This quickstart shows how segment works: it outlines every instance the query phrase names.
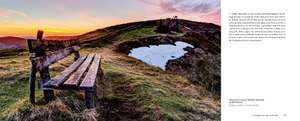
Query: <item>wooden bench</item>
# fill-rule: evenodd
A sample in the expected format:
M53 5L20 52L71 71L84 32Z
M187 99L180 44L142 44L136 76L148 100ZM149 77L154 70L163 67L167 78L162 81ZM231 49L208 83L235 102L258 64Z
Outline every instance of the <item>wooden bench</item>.
M78 44L77 40L58 41L50 40L42 40L43 31L38 31L37 38L36 40L30 39L27 40L30 54L31 66L29 82L30 92L30 102L35 104L35 87L36 73L39 72L40 74L39 87L42 87L43 92L45 101L48 102L54 99L54 89L63 90L83 90L85 93L85 100L87 108L94 108L96 105L96 86L95 84L96 80L100 80L102 78L101 61L100 55L91 53L85 56L80 56L79 52L80 48ZM49 66L66 57L72 54L74 52L74 62L67 68L59 74L53 78L50 77L49 70ZM101 74L100 77L96 75Z

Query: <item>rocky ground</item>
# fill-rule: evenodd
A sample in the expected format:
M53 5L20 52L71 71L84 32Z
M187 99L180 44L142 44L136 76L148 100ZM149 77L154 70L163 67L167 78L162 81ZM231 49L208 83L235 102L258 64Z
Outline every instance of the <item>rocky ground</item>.
M204 87L208 90L215 94L219 98L220 98L221 92L221 65L220 42L220 33L215 35L215 32L207 34L199 33L196 31L185 34L182 38L181 36L179 40L181 40L191 44L194 45L194 48L185 48L185 50L189 53L187 53L182 57L178 59L168 61L166 68L167 71L171 71L181 75L185 77L191 81Z
M182 33L176 34L158 35L141 38L134 40L124 42L118 45L118 51L128 54L130 50L134 48L148 46L152 45L167 44L173 44L177 41L182 41L190 44L194 46L194 48L184 48L188 52L181 58L168 61L166 66L166 70L172 72L176 73L185 77L194 83L202 86L216 95L216 97L220 98L221 90L221 69L220 64L221 66L220 41L220 28L216 28L212 27L211 29L199 29L197 25L193 25L185 24L194 29L195 30L183 31Z

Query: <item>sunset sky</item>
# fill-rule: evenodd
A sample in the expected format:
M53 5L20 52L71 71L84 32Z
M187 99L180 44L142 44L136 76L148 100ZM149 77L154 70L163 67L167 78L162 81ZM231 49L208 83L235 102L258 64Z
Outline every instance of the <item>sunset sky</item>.
M122 23L161 18L171 17L176 15L180 18L196 21L206 22L220 24L220 0L46 0L0 0L0 36L5 36L9 35L11 36L34 35L38 29L44 30L47 35L75 35L80 34L101 28Z

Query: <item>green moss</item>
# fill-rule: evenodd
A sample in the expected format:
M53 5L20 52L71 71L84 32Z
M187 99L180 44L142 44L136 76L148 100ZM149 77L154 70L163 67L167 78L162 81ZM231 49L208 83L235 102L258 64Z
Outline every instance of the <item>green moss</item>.
M191 106L190 102L185 98L188 98L177 94L176 92L172 92L172 91L166 88L159 85L147 84L148 83L144 83L137 85L138 92L140 99L142 99L144 107L146 110L151 111L147 113L152 113L155 106L159 108L161 114L164 119L173 120L182 120L187 117L188 117L188 111L191 111Z
M145 27L139 28L125 32L123 33L118 36L119 38L119 40L127 40L135 38L148 36L155 35L159 34L154 31L156 28L156 26L148 26L150 27Z
M28 78L24 78L23 80L20 80L16 82L13 83L15 84L12 84L8 82L1 82L0 85L0 107L1 105L0 112L0 120L2 117L2 119L9 113L23 107L23 106L28 105L28 89ZM36 96L38 100L41 100L42 98L42 93L40 90L36 89Z
M0 70L1 68L0 75L0 119L2 119L8 115L8 114L17 110L17 109L21 109L29 105L28 103L29 91L28 93L29 88L28 85L30 65L28 57L23 55L14 55L10 56L5 56L5 58L1 58L0 63ZM50 67L51 73L50 72L51 77L57 75L59 71L63 70L66 66L62 66L65 65L70 64L72 59L72 55L66 59ZM42 91L36 87L36 97L37 101L39 101L43 99ZM39 74L38 72L36 75L38 80L40 79ZM36 81L36 86L38 85L38 81Z
M132 70L120 65L116 64L106 64L102 64L105 71L106 81L111 81L113 84L112 89L114 92L113 96L111 95L108 96L107 99L117 99L119 103L125 100L135 100L138 104L144 113L144 120L154 120L153 117L156 113L153 113L156 108L159 108L159 112L162 119L169 120L191 120L199 114L204 113L199 110L194 109L192 105L198 105L190 101L194 98L193 97L185 96L179 93L178 91L172 90L164 83L159 81L155 82L157 76L148 76L144 75L137 71L135 73L131 73ZM185 84L189 81L182 81L183 78L179 78L178 76L168 76L164 78L170 80L179 80L181 84ZM133 88L134 91L128 91L121 90L125 88L128 89L128 87ZM157 73L155 69L153 70L146 70L152 73Z

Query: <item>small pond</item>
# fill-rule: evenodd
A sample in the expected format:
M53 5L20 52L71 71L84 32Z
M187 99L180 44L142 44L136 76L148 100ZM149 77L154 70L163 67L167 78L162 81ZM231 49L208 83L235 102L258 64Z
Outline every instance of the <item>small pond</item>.
M183 48L188 47L193 47L192 45L184 42L178 41L174 43L176 44L175 45L169 44L163 44L156 46L158 45L152 45L149 47L143 47L135 48L130 51L129 56L139 59L148 64L159 67L165 70L165 67L168 60L172 59L176 59L182 57L188 51L183 50Z

